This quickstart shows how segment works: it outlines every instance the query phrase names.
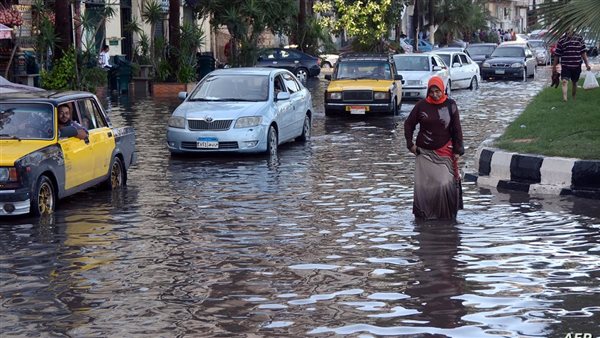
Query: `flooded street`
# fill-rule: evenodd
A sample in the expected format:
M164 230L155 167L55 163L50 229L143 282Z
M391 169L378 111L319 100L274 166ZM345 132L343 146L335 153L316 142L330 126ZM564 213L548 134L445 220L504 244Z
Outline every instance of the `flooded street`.
M400 336L411 337L564 337L569 333L600 333L600 201L568 196L537 196L482 188L467 182L463 183L465 209L459 212L457 224L416 224L411 211L414 156L406 150L402 124L414 103L404 103L400 117L362 118L329 118L323 114L323 94L328 82L321 78L308 80L316 109L311 142L284 144L275 159L259 156L170 157L165 140L167 120L178 102L124 97L107 103L113 124L135 127L138 163L129 170L128 189L115 193L92 189L62 201L53 219L3 218L0 230L0 324L2 336L77 337L262 337ZM457 90L452 93L459 105L467 149L461 164L464 172L475 172L473 158L480 143L509 124L541 88L549 85L549 68L540 68L536 79L525 82L482 82L479 91Z

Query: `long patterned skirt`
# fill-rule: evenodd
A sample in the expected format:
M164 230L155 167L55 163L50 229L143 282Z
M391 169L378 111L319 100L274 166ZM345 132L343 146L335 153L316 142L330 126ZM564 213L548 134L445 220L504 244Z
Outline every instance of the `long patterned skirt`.
M463 208L462 193L461 183L457 160L452 153L451 142L436 150L429 150L420 148L416 160L416 165L414 178L415 184L414 188L413 213L416 218L428 220L435 219L455 219L457 214L458 210Z

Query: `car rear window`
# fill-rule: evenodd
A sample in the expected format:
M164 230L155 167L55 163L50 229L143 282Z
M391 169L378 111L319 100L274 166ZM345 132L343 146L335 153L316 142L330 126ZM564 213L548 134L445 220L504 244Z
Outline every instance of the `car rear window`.
M37 103L12 103L0 103L0 138L7 139L7 138L22 139L54 139L54 108L51 104Z
M395 61L397 71L430 71L429 64L429 56L394 56L394 63Z

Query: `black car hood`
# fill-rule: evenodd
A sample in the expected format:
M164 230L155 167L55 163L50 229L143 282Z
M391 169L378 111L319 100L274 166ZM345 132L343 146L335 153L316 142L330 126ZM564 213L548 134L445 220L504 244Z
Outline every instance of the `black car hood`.
M485 60L486 62L499 63L504 63L508 64L512 63L521 62L521 63L525 61L525 58L523 57L497 57L495 58L489 58Z
M486 59L486 55L484 54L477 54L473 55L470 55L471 59L475 61L482 61Z

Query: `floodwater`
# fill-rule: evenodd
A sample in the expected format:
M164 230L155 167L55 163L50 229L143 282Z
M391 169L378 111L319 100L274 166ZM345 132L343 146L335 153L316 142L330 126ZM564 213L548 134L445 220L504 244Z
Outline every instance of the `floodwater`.
M0 324L2 336L71 337L232 337L334 337L564 337L570 333L600 334L600 202L569 196L534 196L463 184L465 205L456 223L415 223L411 213L413 158L404 147L402 123L412 104L404 103L401 116L369 119L325 118L322 107L325 80L311 78L306 85L312 90L317 111L310 143L284 145L276 159L262 156L170 157L165 145L165 124L177 102L125 97L107 103L113 123L136 127L138 163L130 169L127 189L113 193L93 189L64 200L51 219L3 219L0 229ZM463 172L474 172L473 157L479 144L514 119L538 90L549 84L547 68L528 82L483 82L479 91L457 90L452 93L461 110L467 152L462 161Z

